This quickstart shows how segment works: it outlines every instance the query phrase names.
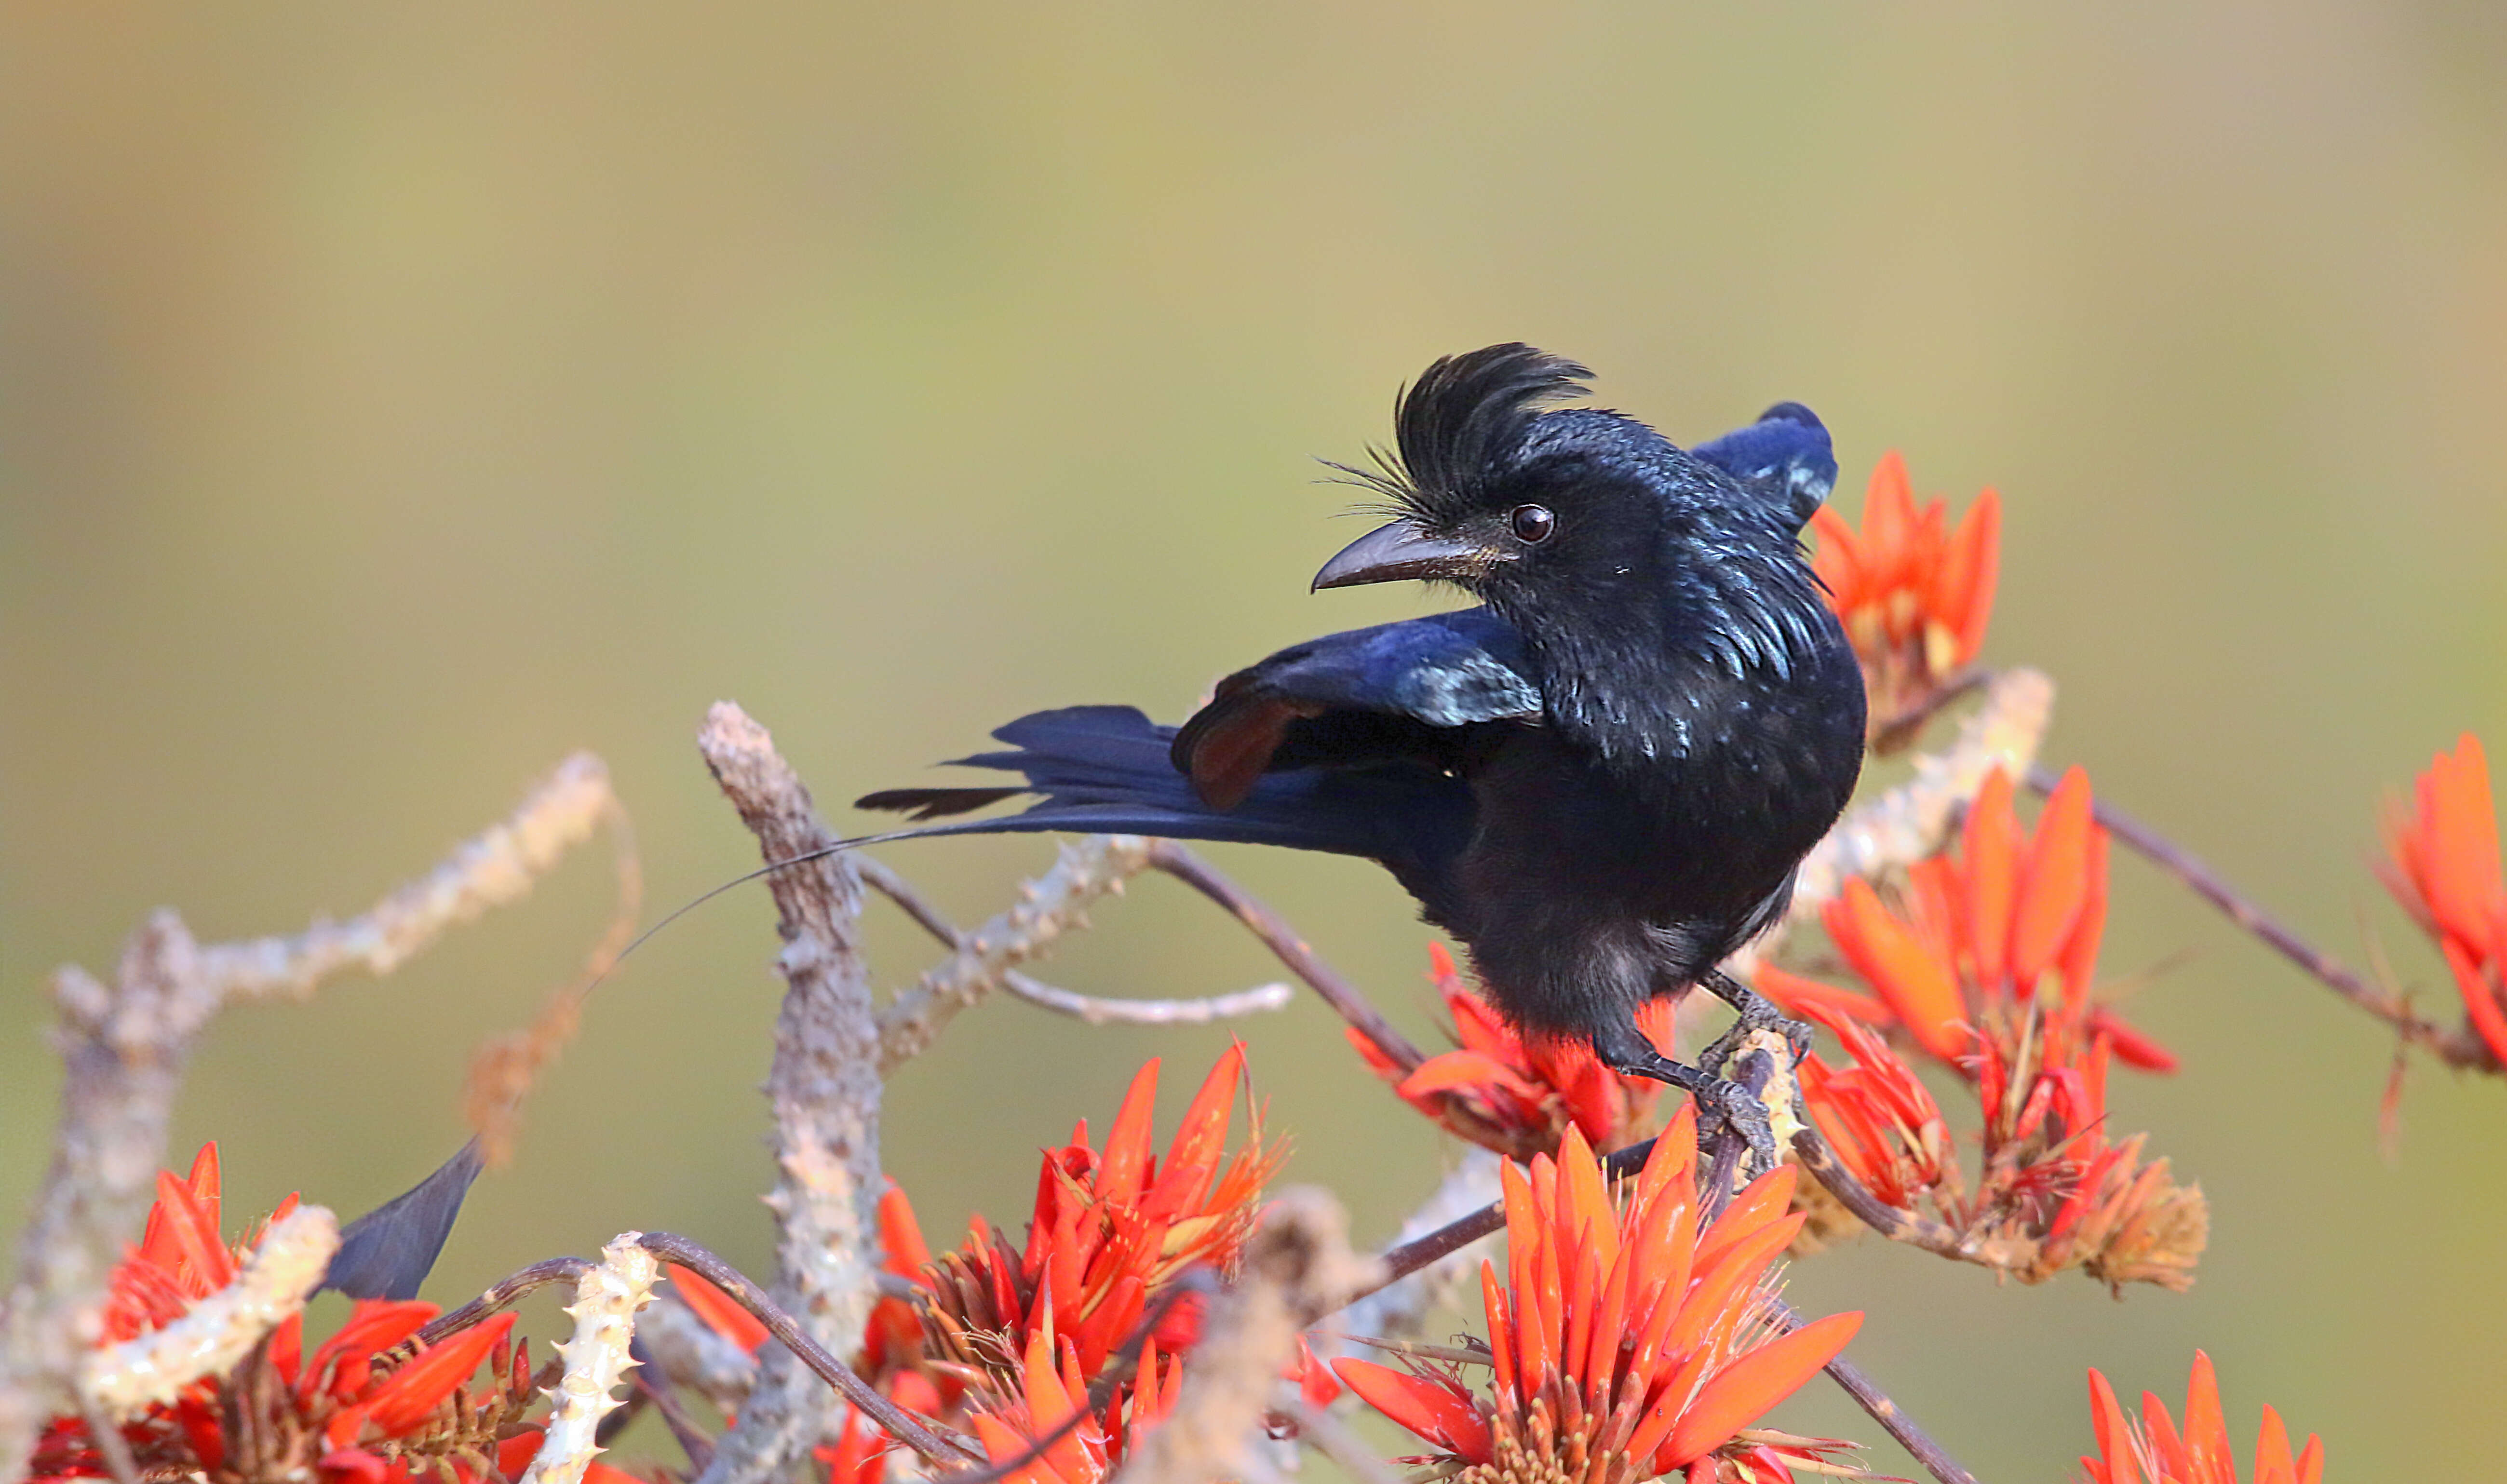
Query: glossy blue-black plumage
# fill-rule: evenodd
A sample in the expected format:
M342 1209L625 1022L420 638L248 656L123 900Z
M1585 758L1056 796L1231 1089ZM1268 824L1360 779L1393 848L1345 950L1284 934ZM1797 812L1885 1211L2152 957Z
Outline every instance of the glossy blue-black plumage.
M1865 712L1860 670L1800 553L1798 534L1836 473L1825 427L1795 403L1690 452L1619 413L1544 406L1580 386L1582 369L1518 344L1438 361L1400 400L1396 452L1350 475L1383 495L1401 520L1336 558L1327 584L1427 575L1457 583L1483 605L1296 644L1227 677L1181 730L1158 727L1128 707L1037 712L996 733L1010 748L962 760L1025 776L1011 788L890 790L861 802L930 817L1033 791L1042 798L1024 814L933 826L933 833L1078 828L1271 843L1379 859L1468 950L1497 1004L1529 1030L1588 1036L1612 1065L1668 1075L1633 1026L1644 1000L1692 985L1782 909L1798 860L1836 817L1859 774Z

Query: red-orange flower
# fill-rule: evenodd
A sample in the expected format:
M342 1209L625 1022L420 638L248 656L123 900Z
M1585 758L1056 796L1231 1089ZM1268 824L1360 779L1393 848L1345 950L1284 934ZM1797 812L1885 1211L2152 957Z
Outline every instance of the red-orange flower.
M2418 778L2412 808L2388 811L2389 859L2379 863L2380 874L2399 902L2438 942L2464 1000L2469 1021L2496 1059L2507 1065L2507 875L2503 875L2496 820L2486 757L2479 740L2467 732L2453 753L2439 752Z
M1895 909L1867 882L1854 878L1823 913L1824 923L1838 951L1878 996L1858 995L1769 967L1762 969L1756 987L1794 1014L1809 1014L1814 1006L1872 1024L1902 1028L1923 1050L1974 1079L1980 1072L1974 1050L1978 1031L2011 1048L2022 1029L2047 1038L2039 1059L2051 1067L2075 1063L2095 1035L2106 1034L2125 1063L2146 1070L2173 1070L2174 1057L2089 996L2106 912L2107 833L2091 819L2092 798L2086 773L2075 767L2059 781L2033 833L2021 828L2009 777L1996 769L1969 808L1958 851L1915 863Z
M1825 505L1811 519L1819 539L1813 564L1864 665L1875 735L1920 707L1980 652L1994 598L1998 561L1999 497L1990 487L1978 497L1954 530L1949 527L1945 501L1937 498L1917 510L1903 457L1894 450L1884 453L1869 484L1860 533Z
M439 1311L427 1303L365 1301L335 1335L306 1356L301 1315L288 1318L236 1372L200 1380L121 1430L144 1475L192 1475L219 1484L285 1477L335 1484L407 1484L416 1470L466 1483L519 1472L536 1449L539 1433L521 1417L538 1398L525 1346L508 1342L515 1316L504 1314L428 1347L417 1334ZM111 1276L102 1345L161 1329L232 1280L259 1233L230 1249L220 1234L220 1168L213 1144L203 1147L184 1180L164 1173L142 1239ZM36 1448L31 1472L39 1480L106 1477L109 1473L82 1418L55 1417ZM475 1389L467 1384L485 1362L490 1380Z
M2206 1354L2198 1351L2190 1379L2181 1432L2159 1396L2145 1392L2138 1423L2126 1416L2106 1379L2095 1368L2089 1371L2093 1429L2099 1456L2080 1459L2089 1484L2239 1484L2211 1362ZM2293 1455L2285 1427L2274 1409L2266 1405L2255 1450L2251 1484L2320 1484L2324 1461L2320 1439L2310 1434L2303 1450Z
M1458 1136L1518 1160L1555 1151L1562 1131L1572 1124L1593 1146L1608 1151L1625 1142L1652 1115L1661 1085L1650 1079L1622 1076L1602 1066L1586 1040L1522 1036L1486 1000L1468 986L1443 945L1430 944L1431 979L1451 1017L1459 1049L1430 1058L1406 1072L1354 1028L1345 1032L1359 1053L1404 1100ZM1673 1031L1670 1001L1657 999L1639 1012L1640 1028L1669 1055Z
M1485 1262L1480 1276L1494 1383L1488 1395L1465 1385L1457 1370L1422 1364L1406 1371L1350 1358L1334 1368L1358 1395L1439 1450L1438 1466L1481 1484L1513 1484L1565 1477L1590 1484L1621 1484L1686 1468L1691 1481L1765 1477L1764 1439L1738 1434L1837 1355L1861 1324L1860 1313L1834 1315L1788 1333L1762 1302L1762 1278L1802 1223L1786 1213L1796 1176L1790 1166L1771 1172L1735 1197L1714 1223L1698 1230L1693 1108L1683 1104L1638 1176L1622 1184L1615 1202L1594 1153L1575 1129L1567 1130L1558 1158L1537 1156L1527 1173L1503 1166L1508 1251L1507 1283Z
M1162 1356L1153 1337L1144 1344L1134 1380L1120 1391L1130 1405L1111 1404L1047 1443L1038 1458L1005 1474L1004 1484L1096 1484L1108 1475L1144 1432L1172 1410L1181 1382L1181 1368L1175 1357ZM992 1466L1004 1466L1027 1456L1036 1446L1089 1406L1088 1388L1073 1343L1042 1326L1030 1335L1015 1389L993 1399L968 1420Z
M1152 1059L1136 1076L1100 1150L1092 1147L1084 1121L1066 1147L1046 1151L1024 1248L977 1216L965 1244L925 1268L926 1336L933 1358L969 1376L1012 1384L1022 1375L1033 1336L1048 1330L1073 1345L1082 1378L1093 1379L1178 1277L1196 1265L1231 1272L1256 1216L1258 1196L1284 1155L1279 1145L1264 1145L1257 1111L1252 1136L1231 1159L1222 1155L1245 1063L1241 1043L1222 1056L1192 1101L1162 1161L1152 1149L1151 1127L1159 1063ZM1189 1297L1172 1307L1157 1338L1170 1353L1191 1341L1197 1309Z

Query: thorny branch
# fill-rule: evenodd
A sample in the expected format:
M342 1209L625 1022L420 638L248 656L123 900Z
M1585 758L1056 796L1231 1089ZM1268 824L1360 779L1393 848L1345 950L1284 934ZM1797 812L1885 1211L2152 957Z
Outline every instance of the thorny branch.
M1003 970L999 986L1028 1003L1094 1025L1112 1024L1154 1026L1200 1025L1286 1007L1293 995L1291 988L1277 982L1219 995L1189 999L1135 999L1093 996L1045 984L1014 970ZM967 938L927 897L897 872L870 855L856 854L854 863L864 884L887 896L935 939L957 952L968 948Z
M2486 1043L2466 1027L2448 1029L2416 1016L2404 995L2380 988L2307 942L2265 908L2238 890L2210 866L2141 820L2100 798L2093 803L2093 816L2108 832L2163 870L2245 930L2353 1005L2393 1028L2402 1041L2421 1047L2452 1068L2494 1072L2505 1070ZM2030 788L2050 794L2057 779L2044 769L2032 769L2026 777Z
M45 1416L74 1403L72 1381L96 1336L105 1284L124 1244L136 1234L165 1150L167 1119L194 1043L208 1022L229 1003L306 997L325 979L352 967L385 975L451 927L526 895L534 882L619 810L604 764L587 752L567 758L508 818L466 843L430 872L345 923L318 921L301 934L204 947L170 909L156 912L129 940L111 987L72 965L56 972L54 996L61 1018L54 1038L66 1069L52 1162L19 1247L17 1279L0 1305L0 1482L17 1480Z
M550 1394L553 1403L539 1447L519 1484L580 1484L600 1448L598 1435L602 1419L620 1403L611 1393L636 1361L629 1355L636 1312L650 1302L659 1268L652 1254L641 1246L641 1233L630 1232L615 1238L578 1279L574 1300L564 1311L577 1321L573 1337L554 1347L565 1369Z
M775 873L769 878L784 947L777 961L787 987L775 1031L775 1054L766 1088L774 1115L778 1181L766 1202L780 1222L774 1299L803 1320L821 1348L850 1350L861 1336L877 1292L876 1205L880 1191L881 1033L858 938L860 885L846 854L834 852ZM808 789L775 749L770 734L732 702L712 706L698 739L705 761L772 863L824 850L835 838L818 817ZM777 1477L837 1426L841 1415L788 1349L767 1357L734 1429L722 1438L699 1484L756 1484Z

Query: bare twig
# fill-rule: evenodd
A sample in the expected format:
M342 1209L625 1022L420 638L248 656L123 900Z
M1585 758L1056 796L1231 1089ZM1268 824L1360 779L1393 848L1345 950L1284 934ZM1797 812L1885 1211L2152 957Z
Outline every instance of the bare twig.
M673 1293L667 1292L640 1318L637 1339L650 1356L657 1370L675 1386L684 1387L727 1413L738 1413L754 1382L758 1366L753 1355L715 1331Z
M858 938L860 886L846 855L836 852L774 873L769 879L785 945L777 962L787 986L776 1028L776 1052L765 1089L774 1112L778 1184L766 1199L780 1226L774 1296L779 1306L802 1317L816 1343L843 1355L858 1344L876 1293L881 1101L880 1032ZM772 863L821 851L835 840L818 816L808 789L776 751L769 733L731 702L713 706L698 740L705 761ZM839 1425L841 1412L787 1351L767 1357L736 1425L720 1441L700 1484L759 1484L781 1473Z
M431 1321L418 1331L420 1342L430 1347L503 1311L537 1289L554 1284L578 1282L594 1265L586 1259L564 1255L532 1264L493 1284L477 1298Z
M1942 1484L1979 1484L1974 1475L1959 1464L1920 1426L1878 1387L1869 1373L1840 1356L1825 1367L1831 1378ZM1789 1331L1802 1326L1800 1316L1779 1300L1765 1300Z
M2031 1269L2039 1254L2035 1245L2020 1240L1960 1233L1941 1221L1882 1202L1840 1162L1815 1128L1805 1127L1795 1132L1789 1141L1797 1162L1857 1217L1882 1237L1944 1256L2015 1275Z
M967 1444L943 1437L876 1392L843 1361L808 1334L796 1317L775 1304L758 1285L708 1249L691 1240L669 1233L643 1233L638 1244L658 1257L685 1266L718 1286L752 1315L806 1367L890 1434L934 1464L967 1461L983 1463L982 1455Z
M1200 1339L1189 1356L1175 1409L1144 1436L1118 1477L1125 1484L1204 1484L1213 1479L1245 1477L1254 1469L1249 1442L1258 1434L1282 1370L1291 1357L1306 1315L1342 1306L1354 1288L1374 1279L1375 1262L1353 1254L1347 1247L1345 1217L1337 1203L1319 1189L1299 1186L1281 1193L1247 1243L1239 1281L1213 1303Z
M641 1246L641 1232L623 1233L603 1249L601 1260L579 1277L574 1302L564 1310L576 1322L572 1338L554 1347L564 1365L563 1376L550 1394L553 1401L541 1444L519 1484L579 1484L600 1448L598 1434L601 1419L620 1403L611 1392L636 1362L630 1355L636 1312L650 1302L659 1268L652 1254Z
M576 976L552 994L527 1027L490 1038L475 1052L465 1074L463 1104L466 1122L479 1136L488 1168L500 1169L509 1164L520 1129L522 1108L539 1076L579 1031L584 1007L593 990L603 982L636 938L643 901L642 870L630 817L613 796L602 813L613 846L616 896L611 920Z
M2383 990L2316 948L2198 858L2137 817L2100 798L2093 801L2093 817L2112 835L2166 872L2243 929L2355 1006L2391 1027L2404 1042L2421 1047L2451 1067L2493 1072L2507 1070L2478 1035L2462 1026L2451 1030L2416 1016L2404 996ZM2031 769L2026 782L2039 793L2051 793L2058 778L2046 769Z
M1016 965L1045 954L1066 930L1084 924L1086 908L1099 897L1116 891L1146 863L1151 843L1138 836L1099 835L1061 845L1055 866L1043 876L1021 886L1019 903L969 933L958 935L953 954L926 973L915 988L897 996L882 1017L878 1069L885 1074L926 1048L954 1016L997 990Z
M1473 1270L1470 1258L1477 1242L1466 1242L1354 1302L1344 1312L1337 1326L1344 1334L1342 1345L1394 1339L1418 1332L1428 1316L1471 1281ZM1401 1225L1390 1249L1394 1251L1482 1210L1499 1197L1500 1156L1474 1145L1465 1150L1459 1163Z
M1405 1070L1416 1069L1426 1059L1420 1050L1387 1021L1359 989L1320 958L1278 914L1189 850L1170 840L1149 841L1147 865L1187 884L1228 911L1256 935L1294 975L1311 988L1386 1057Z
M346 923L317 922L302 934L203 947L171 910L155 913L129 940L111 988L72 965L55 974L56 1042L67 1066L53 1160L20 1244L18 1275L0 1309L0 1484L16 1480L44 1418L72 1404L74 1377L98 1333L98 1312L111 1267L139 1226L164 1155L167 1121L193 1044L207 1022L227 1004L307 996L323 980L351 967L386 974L452 926L519 898L573 846L588 838L617 806L605 768L596 756L570 757L507 818L459 848L435 869Z
M1154 1026L1202 1025L1286 1007L1294 992L1279 982L1214 996L1189 999L1132 999L1092 996L1046 984L1015 971L1003 971L999 986L1015 996L1039 1007L1094 1025L1112 1024ZM934 938L955 950L966 947L965 935L904 877L874 857L856 854L854 863L864 884L886 895Z

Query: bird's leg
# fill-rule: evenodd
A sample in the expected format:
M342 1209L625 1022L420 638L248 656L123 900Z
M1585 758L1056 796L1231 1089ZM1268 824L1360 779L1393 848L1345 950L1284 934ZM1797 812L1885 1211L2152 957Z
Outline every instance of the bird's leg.
M1646 1077L1683 1089L1692 1095L1706 1118L1701 1118L1701 1142L1716 1119L1741 1134L1753 1155L1754 1174L1773 1169L1779 1161L1768 1109L1746 1087L1718 1075L1677 1062L1661 1054L1637 1029L1632 1018L1594 1032L1593 1047L1599 1060L1617 1073Z
M1746 1036L1758 1030L1777 1030L1789 1044L1796 1067L1811 1048L1812 1028L1803 1022L1786 1017L1778 1007L1757 992L1717 969L1709 969L1696 982L1734 1008L1738 1017L1732 1026L1700 1053L1699 1065L1718 1074Z

